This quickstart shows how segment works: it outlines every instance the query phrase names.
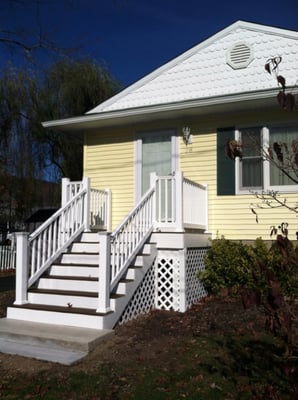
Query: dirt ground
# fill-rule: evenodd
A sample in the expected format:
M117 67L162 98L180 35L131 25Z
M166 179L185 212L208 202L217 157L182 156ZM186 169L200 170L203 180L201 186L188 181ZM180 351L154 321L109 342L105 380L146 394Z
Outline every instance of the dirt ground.
M169 311L153 311L115 329L115 336L104 343L100 343L89 355L77 364L72 366L72 370L91 371L102 365L121 363L124 367L136 359L143 362L158 363L160 356L166 356L166 352L172 352L178 339L182 337L192 339L197 336L204 335L215 335L219 333L238 333L243 335L249 333L256 334L263 330L264 324L261 314L256 310L244 311L239 300L205 298L185 313ZM20 373L33 374L45 370L70 368L56 364L12 355L0 354L0 371L4 372L12 377ZM14 291L0 292L0 317L5 316L6 307L14 301Z

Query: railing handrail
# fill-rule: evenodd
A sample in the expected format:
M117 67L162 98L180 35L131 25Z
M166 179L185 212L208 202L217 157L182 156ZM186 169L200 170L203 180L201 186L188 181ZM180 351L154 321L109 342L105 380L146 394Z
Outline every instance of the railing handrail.
M207 190L207 185L205 184L198 183L189 179L185 177L183 177L183 182L187 183L191 185L199 188L203 190Z
M113 246L115 245L116 239L121 233L125 231L125 227L129 225L133 218L137 216L154 196L155 192L155 186L153 186L144 194L138 203L129 213L113 232L111 235L111 265L112 269L110 277L110 292L114 289L116 285L125 271L136 256L152 232L154 224L154 218L151 204L151 210L146 210L148 219L146 227L143 219L141 226L137 227L136 237L134 238L135 242L130 243L131 248L128 249L131 250L127 252L126 257L116 272L113 273L113 267L115 267L113 264ZM124 232L125 238L123 236L120 243L123 243L124 239L128 237ZM142 231L138 230L138 228L142 228Z
M127 222L137 211L139 209L140 209L143 203L146 199L148 197L152 194L151 193L155 192L155 187L152 187L147 190L147 191L142 197L139 201L125 217L118 225L111 234L111 239L113 239L121 229Z
M29 242L30 242L36 238L43 231L52 224L54 220L55 220L61 215L62 215L65 210L66 209L70 206L72 202L74 202L85 193L87 192L86 189L83 189L79 192L72 198L62 207L56 211L53 215L42 224L33 232L29 235Z
M31 235L28 240L29 247L31 248L30 261L30 266L31 270L29 275L28 286L29 287L34 283L49 266L53 260L57 258L74 239L76 237L83 231L87 223L84 219L83 210L84 206L82 202L86 201L87 192L86 188L81 188L83 189L79 192L54 214ZM74 218L72 212L81 200L82 204L79 208L79 214ZM65 219L64 223L67 223L63 226L58 224L64 219ZM48 241L51 245L46 246ZM42 246L42 250L38 247Z

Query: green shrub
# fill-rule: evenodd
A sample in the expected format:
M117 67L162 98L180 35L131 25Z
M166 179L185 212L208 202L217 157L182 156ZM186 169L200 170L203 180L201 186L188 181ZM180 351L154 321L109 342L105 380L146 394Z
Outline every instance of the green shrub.
M292 353L293 326L295 312L294 308L298 293L298 247L293 245L288 238L286 233L278 236L270 248L265 244L261 238L257 239L253 245L246 245L241 242L233 242L224 238L213 240L212 244L205 257L205 270L198 273L198 277L204 285L209 294L218 294L224 289L234 293L241 293L243 305L247 308L252 305L258 306L265 316L265 326L275 333L280 330L286 332L286 351L288 355Z
M212 240L212 246L207 251L205 259L205 270L200 272L199 273L199 279L201 280L209 294L219 294L222 289L233 289L234 291L245 285L252 283L251 281L250 266L252 261L249 247L240 242L233 242L222 237L221 239Z

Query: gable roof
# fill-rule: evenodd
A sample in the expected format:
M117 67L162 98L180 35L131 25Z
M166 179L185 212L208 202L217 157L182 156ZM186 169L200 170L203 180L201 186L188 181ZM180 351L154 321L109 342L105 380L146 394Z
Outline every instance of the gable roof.
M81 117L60 121L63 125L89 122L94 125L96 121L121 118L154 112L172 110L196 105L221 104L235 101L272 96L272 92L277 90L277 79L265 72L264 66L269 57L282 56L282 62L279 67L280 74L286 78L287 87L297 85L298 73L298 32L242 21L237 21L159 68L114 96L100 104ZM42 125L47 126L59 126L53 121Z
M298 77L297 69L298 63L298 32L291 31L240 21L238 21L169 62L129 87L117 95L104 102L87 113L94 113L135 108L159 104L178 102L195 99L200 99L230 94L241 93L274 88L277 86L276 80L264 72L264 66L267 59L276 56L283 56L283 61L280 66L281 74L286 77L288 85L294 85ZM253 53L251 62L246 68L234 69L227 62L227 57L236 44L242 44Z

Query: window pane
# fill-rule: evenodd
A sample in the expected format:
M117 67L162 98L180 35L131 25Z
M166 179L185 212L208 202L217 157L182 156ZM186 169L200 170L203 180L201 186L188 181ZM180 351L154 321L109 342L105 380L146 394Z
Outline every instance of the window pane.
M248 159L250 158L246 159L242 159L242 187L262 187L263 183L262 164L262 160L259 158L254 158Z
M274 144L279 144L282 157L282 161L277 159L277 155L275 151L273 151L274 159L280 166L284 168L287 173L294 178L297 179L297 174L298 172L296 167L296 173L293 171L296 165L293 161L293 153L291 150L291 146L293 141L298 139L298 127L286 127L282 128L270 128L270 146L272 150L274 148ZM272 163L270 163L270 185L295 185L295 183L283 172L276 166Z
M261 128L257 127L247 128L241 130L241 137L242 151L243 155L241 163L241 187L249 189L252 188L258 188L263 187L263 161L261 155Z
M253 128L248 128L241 130L241 138L243 155L244 157L255 156L260 157L261 155L261 128L257 127Z

